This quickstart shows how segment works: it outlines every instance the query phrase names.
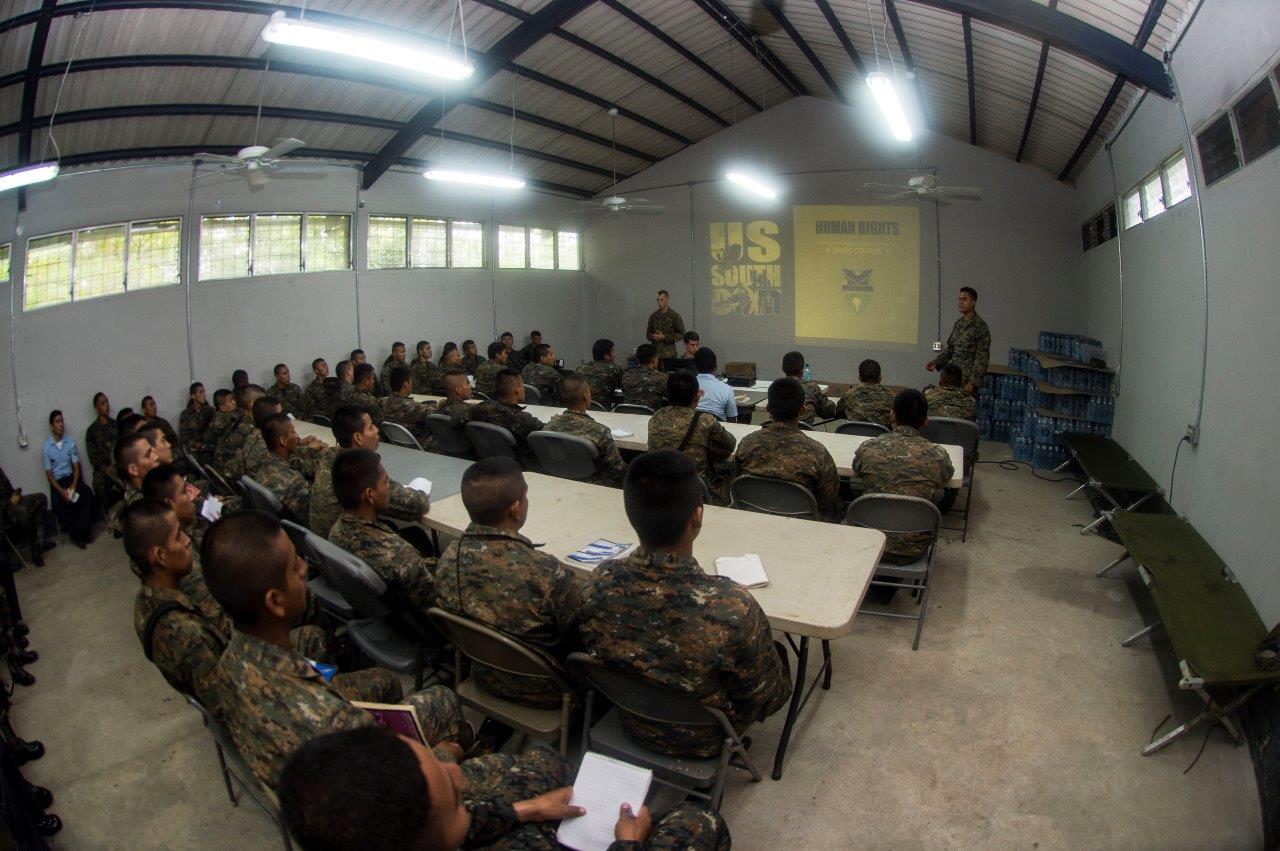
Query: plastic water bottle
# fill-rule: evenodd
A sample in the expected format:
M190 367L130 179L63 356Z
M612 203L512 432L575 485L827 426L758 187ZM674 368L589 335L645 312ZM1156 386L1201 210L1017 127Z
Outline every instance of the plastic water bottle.
M810 365L807 361L804 366L803 373L803 380L808 381L812 379L812 373Z

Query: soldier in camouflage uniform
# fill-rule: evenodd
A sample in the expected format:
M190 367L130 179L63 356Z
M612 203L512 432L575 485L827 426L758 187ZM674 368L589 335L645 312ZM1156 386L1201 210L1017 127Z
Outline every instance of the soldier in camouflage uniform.
M587 412L592 398L590 388L585 379L575 374L565 379L561 388L561 396L566 408L564 412L553 417L545 426L546 431L578 436L588 440L597 450L596 466L598 473L588 481L617 487L621 486L627 468L616 445L610 428L592 419Z
M425 425L425 417L436 412L438 408L434 402L417 402L411 398L411 376L409 370L403 366L392 370L388 377L390 394L383 402L383 412L384 420L402 425L408 429L419 442L425 450L430 451L433 447L432 437Z
M354 369L350 361L339 361L335 369L336 375L324 379L321 390L323 394L318 408L313 407L312 414L319 413L332 419L334 410L341 406L353 404L355 390L352 381Z
M490 423L507 429L516 439L518 452L526 469L532 469L535 463L527 443L528 434L545 428L545 424L522 408L525 392L521 377L515 370L504 370L497 375L496 384L496 399L468 406L463 410L454 413L450 418L454 428L463 429L466 423L473 421Z
M181 444L177 433L166 419L158 415L156 402L152 396L148 395L141 400L140 409L146 423L153 423L159 426L171 446L176 450L180 448Z
M438 405L435 413L447 416L451 418L456 414L460 415L470 406L469 402L473 397L472 387L465 374L457 369L444 374L443 379L443 389L446 399Z
M496 393L495 381L498 374L507 368L510 355L509 351L501 342L495 341L488 346L488 360L478 366L475 376L474 390L492 399Z
M468 339L462 345L462 368L467 375L474 376L479 365L486 362L486 358L478 354L476 341Z
M519 533L529 512L528 489L519 465L507 458L482 459L467 469L462 480L462 499L472 520L459 539L448 546L437 567L433 605L458 613L499 630L562 661L576 647L576 622L583 583L552 555L538 551L530 540ZM561 704L561 692L547 680L505 674L484 666L475 666L476 680L488 691L524 705L557 709Z
M310 485L302 474L292 467L289 462L298 445L298 438L293 422L285 413L275 413L264 418L261 431L269 453L266 461L255 468L252 474L255 480L274 494L291 514L294 522L305 522L310 515Z
M441 387L441 375L439 369L432 359L432 347L428 341L423 340L417 343L416 356L409 366L412 378L413 393L427 395L439 395Z
M114 458L114 468L120 471L125 485L125 489L122 499L107 512L106 523L108 530L118 539L122 533L122 515L125 509L142 498L141 488L144 476L161 463L156 454L154 448L142 434L136 432L120 437L117 441Z
M206 402L206 393L203 383L195 382L189 387L189 401L181 413L179 419L179 434L183 447L190 452L203 464L209 461L204 440L206 431L215 410Z
M234 392L236 404L236 416L214 450L214 466L227 478L233 481L245 473L242 450L247 440L257 432L251 414L254 403L265 395L265 391L260 385L248 384L237 388ZM219 419L215 416L214 423Z
M729 496L729 471L726 462L732 457L737 441L713 415L695 410L702 393L695 375L687 370L676 370L669 374L667 381L667 393L671 401L669 405L659 409L650 419L648 425L648 450L671 449L682 452L694 461L699 475L719 504L727 504Z
M930 371L939 369L948 363L954 363L961 368L964 393L973 396L983 384L989 362L991 338L988 326L976 312L977 293L972 287L961 287L958 298L958 309L961 315L954 324L946 344L935 358L925 366Z
M858 368L860 383L850 388L838 401L836 415L852 421L871 422L890 428L890 413L894 397L894 392L881 384L881 367L877 361L870 359L863 360Z
M974 397L964 393L960 386L963 380L961 368L956 363L948 363L940 369L939 386L926 388L924 394L928 407L928 414L932 417L943 417L976 420L976 401Z
M898 394L893 407L894 431L866 441L859 446L853 459L853 473L864 483L866 494L882 493L918 497L936 502L941 495L941 490L954 474L954 468L945 449L920 435L919 430L927 421L927 404L919 391L908 389ZM888 533L884 559L900 564L910 563L924 554L931 540L928 533Z
M362 408L368 412L376 425L381 423L383 418L383 408L382 399L375 395L375 373L373 367L367 363L356 366L354 372L354 384L355 390L351 404Z
M110 403L105 393L97 392L93 398L96 417L86 431L85 446L89 461L94 470L93 479L93 490L102 502L103 509L109 509L120 496L123 486L114 474L113 461L115 442L118 435L118 427L115 419L110 416Z
M400 341L395 341L392 346L391 354L385 359L379 374L379 383L385 392L380 395L387 395L390 391L390 375L392 370L398 367L409 368L406 359L407 353L406 344Z
M544 404L555 405L559 398L559 390L564 377L555 366L555 351L549 344L539 344L533 351L533 360L522 369L522 379L524 383L534 387L539 391Z
M592 352L593 360L580 366L577 371L590 385L593 398L610 407L616 400L614 392L620 389L624 369L615 362L615 343L608 339L600 339L594 343Z
M239 421L240 413L235 404L233 391L220 389L214 393L213 413L204 433L204 449L209 462L216 466L217 448Z
M803 409L804 394L799 382L789 378L774 380L769 389L767 408L772 421L764 423L760 429L744 437L737 450L734 461L734 478L746 474L783 480L802 485L816 497L820 518L838 520L840 515L839 476L835 463L827 449L799 429L799 417Z
M797 351L790 351L783 357L782 367L784 376L795 379L801 384L805 398L801 421L811 426L816 416L828 419L836 417L837 407L825 394L817 382L803 378L804 367L806 363L803 354Z
M306 397L302 389L298 385L291 382L291 375L288 366L283 363L279 363L274 368L275 383L268 389L267 395L278 400L281 404L284 413L290 414L299 419L306 419L310 414Z
M678 452L663 450L646 453L631 463L623 490L627 516L639 538L640 546L625 559L605 562L596 568L584 592L579 628L584 648L607 665L636 673L723 710L739 732L779 710L792 693L788 665L771 639L768 620L750 593L730 580L706 575L691 553L702 522L702 496L693 462ZM622 725L628 735L645 746L674 756L705 757L720 752L724 734L711 728L651 724L623 712Z
M622 376L621 385L624 403L642 405L656 410L667 404L666 375L658 370L658 358L655 347L650 344L641 344L636 351L637 367L626 371Z
M289 647L288 628L307 607L306 567L276 519L261 512L244 512L221 519L208 533L202 551L206 582L211 593L235 623L236 628L218 663L205 681L210 709L223 726L259 781L273 789L286 758L307 740L331 731L376 724L372 716L353 706L315 665ZM430 743L450 742L469 749L473 739L455 693L438 685L407 696Z
M439 368L441 373L454 369L462 369L462 358L461 351L456 344L448 341L438 361Z
M676 356L675 343L681 340L685 331L683 320L679 313L669 307L669 293L664 289L657 292L657 309L649 317L646 330L646 340L655 345L658 358L672 358Z
M20 529L27 536L33 564L41 567L44 563L42 554L56 545L48 539L48 526L47 522L48 498L44 493L24 494L21 489L15 489L4 471L0 468L0 524L5 530ZM41 541L42 529L46 539Z
M327 362L324 358L315 358L312 363L314 378L307 386L304 391L304 402L308 417L313 417L317 414L325 414L325 409L324 401L325 397L324 380L329 376L329 368Z

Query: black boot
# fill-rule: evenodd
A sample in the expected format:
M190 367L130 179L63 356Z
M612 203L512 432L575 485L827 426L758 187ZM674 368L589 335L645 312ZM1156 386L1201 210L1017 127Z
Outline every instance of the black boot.
M44 755L45 749L42 743L38 741L28 741L15 737L13 741L7 744L10 752L19 766L38 759Z
M63 825L62 820L55 814L48 814L35 821L36 831L45 837L53 836L60 831Z
M36 662L39 658L38 653L32 650L22 649L22 650L11 652L10 657L13 661L20 665L26 665Z
M10 658L7 662L11 678L16 685L29 686L34 685L36 680L33 675L26 671L18 663L17 665Z
M30 628L24 623L19 621L14 624L12 631L14 636L21 637L29 636Z
M27 783L27 790L37 804L42 810L46 810L52 806L54 798L52 792L47 788Z
M13 639L14 645L18 648L24 650L29 647L30 641L27 637L21 636Z

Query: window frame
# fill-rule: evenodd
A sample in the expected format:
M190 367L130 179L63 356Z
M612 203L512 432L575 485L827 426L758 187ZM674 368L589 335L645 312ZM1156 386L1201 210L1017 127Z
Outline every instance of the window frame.
M496 247L496 235L491 237L492 227L487 227L485 221L466 218L445 218L448 225L448 243L449 269L464 269L469 270L490 268L490 260L489 253L491 242ZM476 225L480 228L480 266L455 266L454 235L453 228L455 224ZM492 260L496 265L496 256Z
M323 211L272 210L252 212L220 212L212 214L203 214L199 217L200 226L194 251L197 283L272 277L293 274L309 274L312 270L306 269L308 219L312 216L340 216L348 219L347 247L348 265L344 268L315 270L316 273L353 271L355 266L354 249L354 218L351 212L329 210ZM200 276L200 259L204 243L204 221L210 219L245 217L249 219L247 275L207 278ZM294 271L258 272L256 261L257 221L259 216L299 216L299 268ZM156 221L160 219L148 219L145 221Z
M578 272L582 271L583 263L582 249L583 243L581 231L573 231L556 228L555 230L556 238L555 242L556 258L556 271L563 271ZM560 235L563 233L570 233L574 235L575 241L575 267L571 268L566 268L562 265L561 258L561 243Z
M529 227L525 225L506 224L498 223L496 227L495 241L496 253L496 268L501 271L529 271L531 267L529 263ZM503 228L520 231L523 235L523 266L503 266L502 261L502 232Z
M0 251L7 250L6 260L3 277L0 277L0 283L9 282L12 278L13 254L13 242L7 243L0 243Z
M559 238L559 230L554 227L550 228L541 226L530 225L525 227L526 234L525 238L526 252L528 263L527 269L531 271L557 271L559 266L558 246ZM532 234L534 230L551 233L551 265L547 267L533 267L533 257Z
M451 220L445 217L438 217L426 215L409 215L408 220L408 226L406 234L406 268L419 269L448 269L452 268L453 257L451 227ZM414 263L414 224L417 221L443 224L444 230L444 262L443 266L425 265L418 265Z
M1227 108L1233 129L1238 157L1240 164L1237 170L1264 158L1273 151L1280 150L1280 143L1252 156L1248 156L1244 144L1244 137L1240 124L1239 109L1247 97L1265 84L1270 90L1272 102L1276 109L1276 116L1280 120L1280 83L1276 80L1279 69L1266 74L1256 82L1243 88Z
M365 239L365 271L375 272L416 269L449 271L483 269L489 268L489 227L486 221L476 219L435 215L427 213L393 213L371 212L366 216ZM400 219L405 221L405 266L373 267L369 265L369 253L368 249L369 231L368 222L374 218L385 219ZM445 266L424 266L414 264L414 242L413 233L415 220L444 223L445 233ZM455 266L456 258L454 224L477 225L480 230L480 264L476 266Z
M302 213L301 223L300 274L305 274L313 271L317 273L332 272L347 272L354 271L355 263L354 251L355 219L352 213L336 211L314 211ZM326 217L337 216L347 219L347 263L346 267L311 270L307 268L308 228L309 220L311 216ZM274 213L270 215L289 215L292 213Z

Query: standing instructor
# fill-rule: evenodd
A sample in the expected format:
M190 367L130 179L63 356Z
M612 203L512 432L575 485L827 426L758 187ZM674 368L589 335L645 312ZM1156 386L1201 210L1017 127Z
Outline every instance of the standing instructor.
M675 343L681 340L685 331L683 320L679 313L669 307L669 293L664 289L657 291L657 309L649 316L645 338L654 344L659 359L676 358Z
M960 288L958 299L958 308L961 315L955 322L945 345L937 356L925 366L927 370L934 371L949 363L954 363L961 368L964 392L972 397L983 384L988 366L991 338L987 324L976 312L977 292L968 286Z

